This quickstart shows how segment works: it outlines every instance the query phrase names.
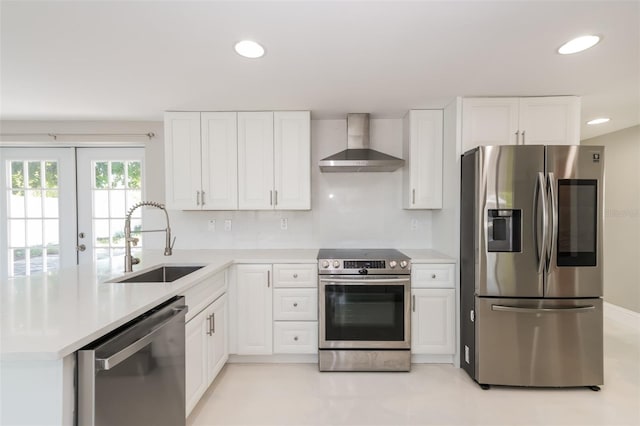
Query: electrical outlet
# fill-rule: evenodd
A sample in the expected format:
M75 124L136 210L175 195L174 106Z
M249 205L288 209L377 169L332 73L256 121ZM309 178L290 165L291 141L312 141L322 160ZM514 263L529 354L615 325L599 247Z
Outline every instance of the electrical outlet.
M213 232L215 232L216 228L216 223L215 219L211 219L208 221L208 225L207 227L208 231Z
M231 231L232 229L232 220L230 219L226 219L224 223L224 227L225 231Z
M411 226L410 224L411 230L417 230L419 226L419 221L416 219L412 219L411 222Z
M281 218L280 221L280 226L281 230L287 230L288 228L288 222L287 218Z

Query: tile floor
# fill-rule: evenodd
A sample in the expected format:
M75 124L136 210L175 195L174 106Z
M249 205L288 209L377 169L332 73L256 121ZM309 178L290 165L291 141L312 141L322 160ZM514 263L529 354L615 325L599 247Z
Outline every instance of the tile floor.
M584 388L572 389L534 389L495 387L488 391L481 390L462 370L451 365L413 365L411 373L319 373L315 364L227 364L188 419L188 426L213 425L581 425L640 425L640 330L605 319L605 384L599 393Z

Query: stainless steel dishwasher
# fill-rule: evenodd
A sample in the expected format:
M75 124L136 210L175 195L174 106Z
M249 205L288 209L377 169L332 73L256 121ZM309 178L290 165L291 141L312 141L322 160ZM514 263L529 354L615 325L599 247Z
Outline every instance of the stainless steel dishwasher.
M185 317L187 310L184 297L175 297L142 315L104 337L78 351L77 425L105 426L185 425Z

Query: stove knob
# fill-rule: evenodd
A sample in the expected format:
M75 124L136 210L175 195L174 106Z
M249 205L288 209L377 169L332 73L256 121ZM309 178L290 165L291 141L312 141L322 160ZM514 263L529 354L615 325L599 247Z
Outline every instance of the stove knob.
M404 260L403 259L400 263L400 267L404 269L405 268L408 266L408 262Z
M389 263L390 268L395 268L397 266L397 262L395 260L391 260Z
M334 260L333 263L333 267L335 268L339 268L340 264L340 261L336 260Z
M330 262L327 260L323 260L322 263L322 268L326 268L325 269L329 267L330 266Z

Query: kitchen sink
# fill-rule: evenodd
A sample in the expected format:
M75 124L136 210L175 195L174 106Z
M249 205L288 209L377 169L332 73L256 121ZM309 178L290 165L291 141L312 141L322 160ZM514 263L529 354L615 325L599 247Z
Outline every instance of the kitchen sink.
M114 279L106 282L113 283L163 283L172 282L204 267L205 266L161 266L138 274L134 276L127 276Z

